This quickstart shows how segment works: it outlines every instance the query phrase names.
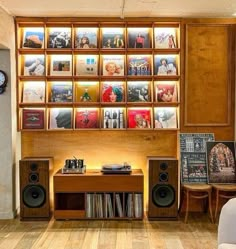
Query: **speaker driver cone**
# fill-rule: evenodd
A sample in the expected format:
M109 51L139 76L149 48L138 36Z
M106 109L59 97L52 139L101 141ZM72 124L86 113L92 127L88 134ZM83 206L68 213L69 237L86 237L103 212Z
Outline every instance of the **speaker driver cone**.
M44 188L40 185L29 185L25 187L23 191L23 201L26 206L30 208L36 208L40 207L45 203L46 199L46 193Z
M174 188L170 185L155 185L152 190L152 199L154 204L159 207L168 207L172 205L174 203L175 199L175 192Z

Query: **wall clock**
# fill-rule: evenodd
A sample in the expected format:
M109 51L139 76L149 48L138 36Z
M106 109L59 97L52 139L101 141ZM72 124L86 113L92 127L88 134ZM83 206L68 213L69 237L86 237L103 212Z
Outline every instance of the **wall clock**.
M4 92L5 90L5 88L7 84L7 77L6 73L2 70L0 70L0 94Z

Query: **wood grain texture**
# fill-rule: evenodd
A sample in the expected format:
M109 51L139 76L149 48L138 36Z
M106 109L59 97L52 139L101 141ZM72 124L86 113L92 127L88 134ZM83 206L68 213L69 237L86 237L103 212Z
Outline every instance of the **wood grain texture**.
M177 139L177 131L117 131L80 131L76 132L70 131L56 131L54 132L22 132L22 157L49 157L47 156L54 157L54 168L50 173L51 177L50 182L53 183L52 175L64 166L65 160L74 156L78 158L83 158L88 170L89 169L100 169L103 164L128 162L134 169L141 168L144 174L144 196L145 210L147 205L147 156L176 157Z
M0 220L0 227L1 232L0 237L0 249L55 249L120 249L172 249L217 249L217 225L209 223L206 216L196 214L189 218L189 224L184 224L182 219L178 221L149 221L145 219L142 221L56 221L52 219L51 221L29 222L22 222L18 219L10 220Z
M183 19L181 26L181 47L185 49L181 49L181 74L182 78L180 86L180 132L201 133L215 133L215 140L234 140L235 120L235 98L234 94L235 88L235 56L235 40L234 42L235 27L230 26L236 22L231 19L198 19ZM229 81L224 82L226 86L223 86L223 82L218 82L222 77L217 78L217 83L212 82L208 83L209 79L213 79L219 72L215 70L220 62L215 60L216 56L213 54L212 62L210 68L205 61L206 68L203 68L204 72L208 68L212 69L201 82L199 79L199 72L201 77L202 75L202 60L210 60L210 57L206 58L206 56L210 54L206 50L209 47L211 55L215 49L213 45L219 42L217 40L219 35L220 40L223 41L223 36L227 34L230 41L225 44L217 44L220 52L216 51L217 55L225 53L227 47L230 53L226 55L227 57L228 75L225 75ZM219 103L215 103L218 96L222 95L219 90L224 87L223 92L224 106L221 106L218 111L215 107L219 107ZM211 34L211 29L219 29L223 29L223 34L218 34L216 30ZM232 93L228 103L226 101L228 90ZM212 93L206 93L206 89L214 90ZM215 32L218 36L214 40L213 33ZM191 32L191 41L189 38L187 32ZM189 85L188 75L192 80ZM216 89L217 84L221 84L220 88ZM223 117L221 121L219 117L219 113ZM187 57L191 54L192 61ZM223 124L229 120L231 121L226 125ZM188 46L190 46L192 50L188 51ZM208 125L201 125L204 123L211 123ZM202 30L206 29L206 32L200 32ZM216 94L214 100L213 92ZM197 53L200 47L202 50ZM227 115L222 111L226 110ZM199 64L193 65L189 64L197 63ZM210 37L208 42L208 33ZM189 124L191 123L195 123L191 126ZM203 41L207 44L204 46ZM215 121L220 122L218 125ZM194 97L190 96L190 92ZM222 102L221 98L218 102ZM196 77L194 79L192 74ZM192 102L197 101L196 104ZM206 51L205 55L203 51ZM201 102L203 98L203 103Z
M20 215L22 220L27 219L31 219L31 218L35 220L44 218L49 219L50 217L49 188L49 170L50 166L52 167L52 159L43 159L45 160L34 158L29 158L27 159L20 160ZM30 198L30 191L29 189L33 186L40 194L40 190L44 192L44 198L42 198L42 205L35 207L28 207L27 204L31 204L32 198ZM38 200L36 197L36 204ZM28 189L29 192L27 192L27 187ZM40 201L40 196L39 199Z
M124 175L120 174L116 175L112 174L103 174L98 170L87 170L85 174L62 174L60 170L53 176L54 184L54 219L86 219L86 193L98 193L102 194L107 193L112 193L112 201L114 206L115 200L115 193L119 193L121 195L122 205L122 209L126 211L126 205L124 199L125 193L139 193L143 195L143 184L144 184L142 171L139 169L134 169L131 174L126 174ZM124 215L121 219L131 219ZM143 202L142 205L140 203L140 207L143 211ZM119 217L115 215L115 219L119 219ZM139 218L142 219L143 215Z
M204 25L190 24L186 26L186 47L185 68L186 72L185 79L185 125L192 126L226 126L230 124L231 118L231 76L230 78L231 70L234 68L230 61L231 55L231 35L232 31L230 25Z
M166 160L149 160L149 196L148 215L149 219L160 219L167 218L167 220L173 218L177 218L178 214L178 160ZM171 206L165 206L167 200L169 195ZM165 204L164 206L157 206L154 201L153 202L154 197L159 204ZM162 193L163 189L168 193L166 197L162 197ZM167 177L167 181L162 180L165 175ZM163 169L163 164L166 165L166 169ZM171 198L171 193L173 195ZM154 188L159 187L156 189Z
M89 170L84 174L65 174L57 173L54 177L54 191L55 193L92 192L138 192L143 193L143 175L141 170L134 169L132 174L124 174L126 175L118 174L114 175L110 174L103 174L97 170Z

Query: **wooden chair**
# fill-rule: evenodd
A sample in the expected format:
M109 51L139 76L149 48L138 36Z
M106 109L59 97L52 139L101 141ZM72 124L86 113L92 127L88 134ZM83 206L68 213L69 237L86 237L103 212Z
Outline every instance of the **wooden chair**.
M190 203L190 198L199 199L203 200L206 199L208 200L208 205L211 221L213 223L212 207L211 200L212 186L207 184L184 184L182 185L184 196L182 197L186 196L186 211L185 218L184 222L187 223L188 216Z
M214 217L216 222L218 212L219 204L219 199L221 198L226 199L230 199L236 197L236 185L230 184L212 184L213 189L216 191L216 200L215 211L215 215Z

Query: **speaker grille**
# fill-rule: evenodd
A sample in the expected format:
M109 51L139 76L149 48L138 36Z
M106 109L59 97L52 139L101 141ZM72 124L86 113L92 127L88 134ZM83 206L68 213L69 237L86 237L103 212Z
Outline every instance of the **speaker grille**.
M39 181L39 174L37 173L33 173L29 174L29 182L34 183L40 182Z
M30 166L31 171L37 171L38 167L38 164L36 163L31 163Z
M168 166L169 165L165 162L161 162L163 163L160 163L160 169L164 171L167 170Z
M167 182L168 180L168 173L167 172L163 172L159 174L159 181L162 182Z
M173 187L174 186L168 185L163 185L157 184L159 185L155 185L152 190L152 200L155 205L159 207L170 207L175 201L175 191Z
M46 193L45 188L44 188L40 185L27 185L23 190L23 202L27 207L32 208L36 208L40 207L45 204L46 198Z

